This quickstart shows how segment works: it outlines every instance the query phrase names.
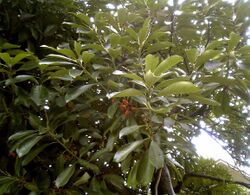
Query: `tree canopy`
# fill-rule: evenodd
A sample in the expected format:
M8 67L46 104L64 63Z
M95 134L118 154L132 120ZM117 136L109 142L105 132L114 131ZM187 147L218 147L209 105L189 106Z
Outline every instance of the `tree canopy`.
M250 183L233 182L225 170L212 162L198 158L191 140L202 130L222 141L224 147L233 158L238 165L250 166L250 118L249 114L250 60L249 30L250 20L250 1L237 0L234 4L219 0L186 0L181 2L168 0L87 0L83 1L63 0L13 0L0 0L0 147L0 193L23 194L167 194L245 194L239 185L250 188Z

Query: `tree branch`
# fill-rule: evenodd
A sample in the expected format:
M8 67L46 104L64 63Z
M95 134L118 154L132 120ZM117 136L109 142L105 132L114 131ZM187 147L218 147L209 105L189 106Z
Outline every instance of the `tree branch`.
M161 177L162 173L162 168L158 170L158 175L157 173L158 177L157 175L157 180L155 184L155 191L154 195L158 195L158 189Z
M205 175L201 174L192 173L188 173L184 175L183 181L190 177L194 177L199 178L207 179L219 182L223 182L229 184L237 184L245 187L249 189L250 189L250 183L247 183L238 181L234 181L220 178L212 176Z
M166 164L162 170L161 178L160 183L160 194L165 194L167 193L169 195L175 195L175 194L172 183L170 173L168 167L167 168Z

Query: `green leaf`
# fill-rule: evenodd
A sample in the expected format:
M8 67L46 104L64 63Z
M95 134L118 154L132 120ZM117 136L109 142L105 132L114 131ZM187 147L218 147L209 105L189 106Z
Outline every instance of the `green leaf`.
M93 86L93 84L88 84L90 85L84 85L78 88L70 90L66 93L65 98L66 103L67 103L75 99L81 95Z
M119 133L119 138L122 138L123 136L128 135L137 131L142 127L144 126L133 125L131 126L129 126L122 129L121 130Z
M36 184L34 183L26 182L24 185L24 187L32 192L37 192L38 194L39 190Z
M162 168L164 165L164 157L163 153L161 149L155 141L151 141L151 143L149 149L149 160L153 166L157 169Z
M16 77L12 79L8 79L5 81L5 85L7 86L13 84L26 81L29 80L30 80L36 83L37 85L38 83L38 81L33 77L35 76L29 75L20 75L16 76Z
M70 65L75 66L76 64L71 62L63 61L59 61L47 60L43 60L39 62L39 65L55 65L53 66L58 65Z
M75 41L74 42L74 48L77 55L80 56L81 54L81 44L79 42Z
M8 138L8 141L15 141L19 139L21 139L29 135L34 134L38 131L32 130L27 130L25 131L20 131L12 135Z
M140 161L138 167L136 178L139 184L143 185L141 186L146 186L150 183L152 182L152 178L154 173L154 166L151 164L149 154L150 153L146 152L143 157Z
M89 63L95 56L95 54L90 52L88 52L86 51L82 53L82 59L85 64Z
M144 95L141 91L131 88L127 89L126 89L122 91L118 92L114 92L109 95L110 98L119 97L124 97L139 96L144 96Z
M104 175L104 177L103 177L105 181L111 184L119 190L124 190L124 180L121 176L113 174L107 174L109 175Z
M72 50L68 49L56 49L52 47L45 45L40 46L43 48L46 48L56 52L64 55L70 58L75 59L76 59L76 55L75 54Z
M231 32L230 35L228 42L228 51L232 51L238 44L241 38L241 36L233 32Z
M76 63L76 60L73 59L63 55L57 54L50 54L45 57L50 58L64 60L71 62Z
M177 64L183 61L183 58L182 57L177 55L172 55L174 56L171 56L166 59L159 64L155 70L155 75L159 75L163 73L164 73Z
M38 61L33 60L31 61L26 62L21 66L19 66L21 67L16 70L18 71L25 71L34 69L38 67Z
M154 53L159 51L163 51L167 49L172 46L174 46L174 44L170 42L166 41L162 41L164 42L158 42L148 46L147 49L147 53Z
M244 55L249 54L250 54L250 45L247 45L242 47L237 51L240 53Z
M238 82L234 79L230 79L225 77L215 76L205 76L207 77L202 77L201 80L202 82L217 83L227 86L237 86L238 84Z
M127 34L128 32L129 36L135 40L137 40L137 36L139 36L137 34L132 28L128 27L127 30Z
M38 146L38 147L34 149L25 156L22 161L22 166L25 166L29 164L33 159L39 155L39 153L43 151L46 147L50 145L51 144L45 144L47 145Z
M154 56L150 54L146 56L145 61L146 66L145 67L145 72L149 71L150 69L153 73L154 71L157 66L159 62L159 58L156 56Z
M21 53L17 54L13 59L12 62L12 66L16 64L25 58L31 55L32 54L26 53Z
M135 141L131 143L125 145L118 150L115 154L114 159L116 162L120 162L124 160L129 154L142 144L145 140L138 140L136 141Z
M145 43L148 37L150 32L149 33L150 23L151 22L149 18L147 18L144 22L143 26L140 30L138 34L139 41L138 39L138 41L140 46L142 47Z
M209 50L218 49L222 47L224 47L225 41L226 40L215 40L213 41L207 45L206 50Z
M108 108L107 112L108 118L112 119L114 116L116 112L118 107L117 104L118 103L114 103Z
M231 109L230 108L230 104L229 106L230 100L230 98L228 93L224 91L219 92L215 97L215 100L221 104L221 106L212 107L212 110L216 117L218 117L224 114L229 114Z
M11 191L9 190L13 190L13 186L11 186L17 182L17 181L15 177L5 176L0 176L0 194L6 194L4 193Z
M177 82L172 84L165 88L159 92L158 96L168 96L174 94L185 94L196 93L200 92L200 89L197 87L192 83L188 81L179 81Z
M176 77L176 78L164 80L159 83L156 87L156 89L161 89L166 87L170 85L179 81L188 81L191 79L188 77Z
M42 106L40 105L44 104L45 100L47 99L49 95L47 90L44 86L40 85L36 86L33 88L32 89L30 97L36 104L38 106Z
M122 55L122 51L120 47L118 48L113 49L115 48L109 48L108 51L109 55L113 58L115 59L119 59Z
M116 47L120 42L121 38L120 36L114 33L113 33L109 35L109 40L112 47Z
M190 94L188 97L190 99L195 101L199 101L200 103L209 105L214 106L218 106L222 105L218 102L214 100L207 98L203 97L199 95Z
M17 147L16 151L20 159L23 155L24 157L33 147L34 146L44 137L42 136L37 136L33 137L29 138L31 139L26 140Z
M11 49L17 49L21 47L18 45L12 44L7 42L3 44L0 46L0 48L8 50Z
M129 173L127 181L128 186L132 188L132 189L136 189L138 184L136 177L137 175L139 165L139 161L136 162L136 163L132 168Z
M80 164L86 168L91 170L96 174L98 174L100 171L97 165L90 163L88 161L81 159L77 161L80 163L78 164Z
M204 52L199 56L198 57L196 61L196 67L198 67L202 66L207 62L212 59L213 59L218 56L221 52L217 50L207 50Z
M57 188L64 187L62 186L66 185L74 173L75 171L75 165L71 165L73 166L70 166L63 170L57 177L55 181L55 184Z
M78 69L70 69L69 71L69 75L73 78L75 78L82 75L83 71Z
M81 19L79 20L87 24L88 26L91 25L90 18L86 15L83 13L72 13L79 19Z
M143 79L141 77L134 73L126 73L122 71L118 70L116 70L112 73L115 75L123 76L124 77L135 80L143 81Z
M78 179L73 185L75 186L79 186L84 184L88 182L88 180L92 177L86 172L81 176L82 177Z
M186 54L188 59L191 64L194 64L196 60L197 56L197 49L195 48L190 49L186 50Z
M0 59L2 59L8 66L12 66L12 60L9 54L7 53L0 53Z
M154 85L155 83L161 79L161 76L154 76L156 75L152 72L150 71L152 70L148 70L144 76L145 83L146 83L148 87L150 87Z

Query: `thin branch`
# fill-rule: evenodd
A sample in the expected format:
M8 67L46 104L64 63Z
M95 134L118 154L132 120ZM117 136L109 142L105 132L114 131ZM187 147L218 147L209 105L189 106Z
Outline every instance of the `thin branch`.
M250 189L250 183L247 183L239 181L234 181L220 178L212 176L205 175L201 174L191 173L187 173L186 175L185 173L183 180L185 180L190 177L194 177L199 178L207 179L219 182L222 182L228 184L237 184L245 187L249 189Z
M163 168L159 169L156 183L155 184L155 194L153 195L158 195L158 189L161 177L162 173L162 169Z
M161 183L162 187L164 187L163 191L164 190L163 194L164 193L165 194L167 193L169 195L175 195L175 194L172 183L171 176L169 170L167 166L164 166L161 178Z

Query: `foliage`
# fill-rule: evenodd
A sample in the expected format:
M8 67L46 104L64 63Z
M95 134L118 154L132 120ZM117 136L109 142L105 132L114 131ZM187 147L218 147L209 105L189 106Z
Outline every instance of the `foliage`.
M180 194L207 194L211 193L216 194L229 194L227 195L234 194L247 194L247 191L240 187L235 184L229 184L224 182L220 182L209 179L204 178L204 179L200 178L190 177L191 178L186 177L183 182L182 191ZM200 158L202 159L195 160L197 161L193 164L193 168L190 170L185 170L188 172L193 172L193 173L222 178L226 180L230 180L233 178L232 177L228 172L226 167L222 165L217 163L213 160L209 160Z
M77 10L83 11L71 14L73 18L68 18L66 12L71 10L70 6L60 7L60 2L67 2L71 5L70 1L37 1L31 2L45 5L45 9L33 12L37 14L38 19L33 22L25 21L25 30L29 29L29 36L24 40L36 45L42 44L42 52L28 48L26 51L18 46L22 41L15 38L21 31L17 30L8 37L6 32L4 38L16 44L5 42L1 45L0 61L0 125L1 163L0 193L7 192L14 194L80 194L84 192L90 194L120 194L153 193L163 190L163 194L168 192L172 185L159 185L170 172L174 186L181 182L187 170L186 165L190 163L196 154L191 140L202 128L213 136L223 140L225 147L239 164L249 164L249 95L250 75L249 70L250 50L247 41L246 31L249 25L249 2L239 1L234 5L222 1L212 0L207 1L187 0L180 5L175 0L173 6L164 0L106 1L100 4L95 1L85 1ZM57 40L54 35L48 37L44 36L44 30L53 24L58 28L72 28L78 35L78 39L72 42L70 30L64 33L70 35ZM32 28L39 24L40 13L48 13L55 22L44 21L38 42L32 34ZM14 1L1 1L0 6L8 10ZM28 9L31 1L22 1L29 4L15 4ZM55 47L56 43L61 40L68 43ZM46 57L38 59L44 53L49 53ZM205 187L214 183L205 182ZM106 3L113 3L114 8ZM60 22L65 19L63 26ZM200 124L207 124L205 128ZM162 188L167 186L167 191ZM198 182L197 186L203 185Z
M48 44L52 46L57 46L58 44L71 39L71 37L75 37L74 33L66 26L62 25L64 20L72 18L69 12L75 12L79 9L81 4L74 2L71 0L51 0L47 1L43 0L2 0L0 3L0 33L1 31L0 40L1 44L6 41L20 45L24 48L27 48L31 51L35 51L38 55L41 51L39 46L43 44Z

